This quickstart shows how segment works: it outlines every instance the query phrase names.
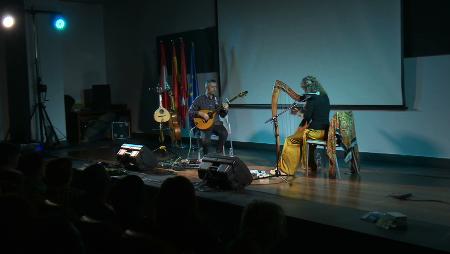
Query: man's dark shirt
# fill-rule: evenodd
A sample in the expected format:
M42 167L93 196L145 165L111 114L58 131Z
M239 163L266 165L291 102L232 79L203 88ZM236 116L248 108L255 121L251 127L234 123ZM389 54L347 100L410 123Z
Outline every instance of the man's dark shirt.
M222 105L220 100L216 97L214 95L211 99L206 95L199 95L193 102L189 110L189 113L191 117L198 117L198 111L203 110L208 110L213 111ZM217 115L216 116L213 123L216 125L221 125L222 123ZM221 117L225 117L227 113L225 110L221 110L220 109L219 114Z
M319 95L312 95L307 98L306 104L302 111L303 115L303 120L299 126L304 126L305 122L309 123L309 129L322 130L327 130L329 126L329 122L330 104L328 96L324 94Z

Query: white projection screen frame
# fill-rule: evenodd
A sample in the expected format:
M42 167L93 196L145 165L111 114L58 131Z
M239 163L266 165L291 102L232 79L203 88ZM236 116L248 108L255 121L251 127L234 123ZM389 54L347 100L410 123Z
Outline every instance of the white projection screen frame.
M238 102L242 105L269 105L274 82L278 79L283 81L300 93L299 81L306 75L315 75L328 92L332 106L389 106L404 106L403 94L402 45L402 21L401 0L322 0L314 1L306 0L290 1L268 0L261 1L253 0L217 0L217 19L219 47L221 93L223 97L230 98L241 91L248 90L248 96Z

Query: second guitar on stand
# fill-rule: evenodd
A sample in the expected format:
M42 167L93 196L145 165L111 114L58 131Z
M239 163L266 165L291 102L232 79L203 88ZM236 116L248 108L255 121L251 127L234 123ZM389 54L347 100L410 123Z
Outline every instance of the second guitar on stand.
M170 120L170 114L168 110L162 106L162 89L159 87L157 87L157 92L159 96L159 105L158 109L155 110L154 115L154 120L159 123L164 123Z

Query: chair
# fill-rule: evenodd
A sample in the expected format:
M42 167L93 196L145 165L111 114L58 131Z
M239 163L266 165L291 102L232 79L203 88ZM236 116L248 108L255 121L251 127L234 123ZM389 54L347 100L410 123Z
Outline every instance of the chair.
M326 148L328 157L331 162L335 163L337 171L338 178L340 178L340 172L335 150L340 150L344 151L345 155L344 161L347 162L351 161L351 171L359 174L359 152L356 138L356 134L353 115L352 111L344 111L342 112L336 112L333 116L328 131L327 140L317 140L307 139L307 148L306 174L308 177L309 155L309 146L311 145L320 146Z
M306 141L308 145L307 144L306 157L306 176L308 176L309 168L309 155L310 145L313 145L317 147L321 147L325 149L327 149L327 142L324 140L319 140L307 139ZM334 162L336 166L337 174L337 175L340 180L340 172L338 163L337 158L338 157L334 156ZM342 150L344 149L337 144L336 145L337 150L341 150L344 151Z
M195 134L194 131L198 128L195 126L190 129L189 134L190 141L189 142L189 148L187 156L187 159L191 158L190 157L191 152L192 148L192 138ZM214 134L211 135L211 140L217 140L218 138L219 137ZM198 144L198 150L197 155L199 161L200 159L200 144ZM225 150L225 146L224 144L222 151L223 151L223 155L226 155ZM200 138L200 137L196 135L195 137L198 141Z
M220 117L220 118L224 124L224 126L228 133L228 137L227 140L226 139L222 148L222 153L225 157L226 156L225 145L227 141L229 139L230 147L229 155L232 156L234 155L232 139L231 138L231 127L229 119L227 114L224 118ZM218 140L219 138L217 135L213 134L212 133L211 140Z

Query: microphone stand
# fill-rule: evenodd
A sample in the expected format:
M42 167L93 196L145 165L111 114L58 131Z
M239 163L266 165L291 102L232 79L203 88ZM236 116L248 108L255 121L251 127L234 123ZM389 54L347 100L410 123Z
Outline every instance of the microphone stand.
M56 145L60 145L60 141L53 125L47 112L45 103L48 101L46 97L47 93L47 85L43 84L39 66L40 66L38 50L39 49L38 36L38 31L37 27L36 14L58 14L58 12L49 11L45 10L35 10L32 6L31 10L25 10L32 15L32 32L34 47L34 68L35 66L34 74L36 89L37 100L33 106L32 112L30 116L31 120L37 112L37 123L39 131L39 140L41 144L47 147L51 147L56 144Z
M279 113L273 117L268 119L264 122L267 123L274 121L274 125L276 120L277 122L277 118L288 111L289 111L293 108L295 107L299 107L300 105L296 102L293 103L287 108Z
M228 115L230 113L227 113L226 118L225 116L228 126L229 133L230 145L229 154L230 156L234 156L233 140L232 135L231 126ZM227 102L229 106L230 102L227 97L226 99L226 103Z

